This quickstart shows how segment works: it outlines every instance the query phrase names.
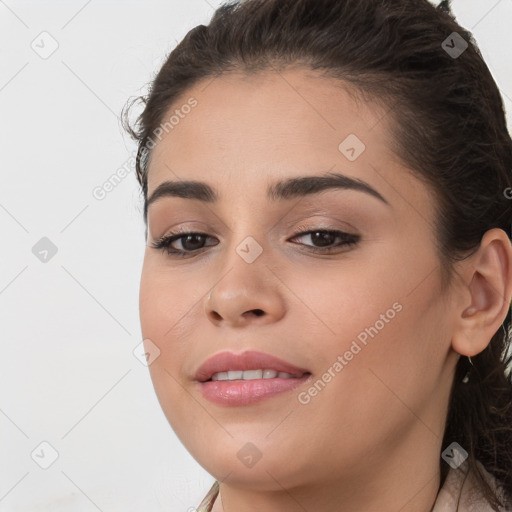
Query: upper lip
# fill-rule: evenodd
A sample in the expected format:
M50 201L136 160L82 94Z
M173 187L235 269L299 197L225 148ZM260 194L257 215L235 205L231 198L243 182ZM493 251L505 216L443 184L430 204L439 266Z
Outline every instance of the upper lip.
M198 369L195 374L195 379L201 382L205 382L211 378L213 374L220 372L261 369L272 369L281 372L285 372L293 375L299 377L306 373L310 373L308 370L297 367L283 360L269 354L257 351L247 351L240 353L236 353L225 351L216 354L205 361Z

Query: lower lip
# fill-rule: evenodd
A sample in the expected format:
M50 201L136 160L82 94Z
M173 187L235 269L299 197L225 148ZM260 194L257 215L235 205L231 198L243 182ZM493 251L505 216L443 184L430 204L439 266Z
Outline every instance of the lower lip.
M312 374L306 374L302 377L298 378L277 378L246 380L222 381L208 381L199 383L203 396L208 400L216 404L226 406L238 406L254 404L277 395L284 392L292 390L300 386L310 378Z

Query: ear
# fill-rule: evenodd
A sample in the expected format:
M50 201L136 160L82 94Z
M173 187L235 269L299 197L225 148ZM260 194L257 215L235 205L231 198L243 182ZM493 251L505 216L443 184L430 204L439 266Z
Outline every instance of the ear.
M459 307L452 336L452 348L461 355L474 356L484 350L505 319L510 306L512 290L512 245L506 233L502 229L494 228L484 233L478 250L468 258L461 262L465 285L460 296Z

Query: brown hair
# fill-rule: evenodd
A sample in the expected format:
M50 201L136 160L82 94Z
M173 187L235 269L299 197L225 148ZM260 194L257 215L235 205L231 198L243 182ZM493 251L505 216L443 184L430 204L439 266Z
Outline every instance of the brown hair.
M145 107L132 128L127 114L134 102L130 103L122 118L125 128L138 143L136 171L144 199L144 220L147 228L147 175L151 153L149 143L172 105L198 81L232 72L272 71L298 64L340 81L386 108L391 127L393 150L434 193L439 204L435 226L443 276L453 277L453 264L477 249L484 233L491 228L501 228L511 237L512 203L505 192L512 186L512 142L507 129L502 100L497 86L471 34L457 23L446 0L438 9L425 0L246 0L226 3L216 10L210 23L193 28L168 56L152 83L148 95L134 99L143 101ZM512 385L508 369L512 356L508 356L510 308L503 326L495 333L486 349L472 358L473 366L462 356L457 363L442 446L456 442L467 451L469 468L475 472L485 497L496 511L501 502L478 469L477 460L501 482L508 504L512 502ZM440 458L442 482L449 468ZM469 383L461 382L470 369Z

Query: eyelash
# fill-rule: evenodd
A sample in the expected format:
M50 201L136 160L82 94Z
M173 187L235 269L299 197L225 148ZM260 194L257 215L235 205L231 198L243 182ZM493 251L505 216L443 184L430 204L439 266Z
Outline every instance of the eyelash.
M154 248L160 250L172 257L185 257L192 256L202 250L203 248L192 251L185 251L171 248L171 244L175 241L190 235L197 235L209 237L204 233L181 229L162 237L149 245ZM292 238L296 238L301 235L319 233L326 233L333 234L343 239L343 242L334 247L322 248L312 246L308 246L313 253L329 253L342 246L348 247L357 244L360 239L360 236L337 230L327 229L312 229L303 227L297 229L297 233Z

